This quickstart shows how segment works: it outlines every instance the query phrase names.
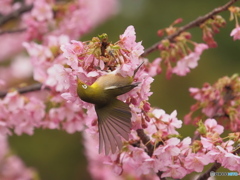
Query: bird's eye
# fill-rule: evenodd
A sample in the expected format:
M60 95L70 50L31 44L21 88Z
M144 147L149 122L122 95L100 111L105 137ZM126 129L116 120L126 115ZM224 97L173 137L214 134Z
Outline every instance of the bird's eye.
M85 84L84 84L81 86L85 89L87 89L87 85Z

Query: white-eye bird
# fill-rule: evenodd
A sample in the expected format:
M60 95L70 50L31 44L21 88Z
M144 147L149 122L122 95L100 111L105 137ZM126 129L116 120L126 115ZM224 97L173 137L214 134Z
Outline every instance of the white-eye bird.
M131 112L129 106L125 103L117 99L117 96L127 93L139 84L139 82L133 82L134 77L124 77L119 74L110 73L100 77L91 85L87 85L78 79L77 93L81 100L95 105L95 109L98 117L99 141L99 153L101 153L104 147L106 156L110 151L114 154L118 148L120 151L122 147L122 141L120 136L127 140L129 139L129 135L131 127ZM135 74L142 64L135 70L134 75Z

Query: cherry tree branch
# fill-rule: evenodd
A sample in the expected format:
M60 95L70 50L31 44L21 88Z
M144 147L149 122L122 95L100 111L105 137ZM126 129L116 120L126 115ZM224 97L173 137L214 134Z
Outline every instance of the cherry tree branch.
M35 83L37 84L33 84L25 87L19 88L17 90L19 94L22 94L30 92L37 91L44 89L50 89L47 87L42 87L44 86L40 83ZM6 96L8 92L6 91L0 91L0 98L2 98Z
M176 32L164 38L165 40L168 39L169 41L173 41L175 37L179 36L181 33L185 31L194 27L198 27L199 26L207 20L211 18L215 15L221 12L226 10L233 4L239 0L230 0L229 2L224 5L214 9L210 12L206 14L203 16L201 16L194 20L184 26L180 27ZM158 42L145 50L141 57L145 57L149 54L157 50L158 49L158 45L161 44L161 41Z
M144 132L143 129L137 129L136 131L142 142L146 147L147 149L147 154L151 157L152 157L154 150L154 146L151 144L150 139ZM163 172L159 171L156 173L159 178L159 179L164 180L166 180L166 178L161 178L161 176Z
M197 180L207 180L210 176L210 174L212 171L215 172L221 167L221 164L216 162L215 162L211 168L197 178Z
M141 140L144 145L145 145L147 149L147 153L150 157L153 155L154 147L151 143L150 140L150 138L144 133L143 129L137 129L137 131L136 129L137 133Z
M7 34L18 33L26 31L26 28L22 28L22 29L8 30L4 31L0 31L0 35Z
M21 7L15 11L14 11L7 15L5 15L1 17L0 18L0 26L4 25L4 24L13 19L17 18L22 14L29 11L33 8L33 5L22 5L22 7Z
M216 172L221 166L221 164L217 162L215 162L210 169L206 171L206 172L199 176L197 180L206 180L210 177L210 173L212 172ZM239 147L240 145L237 145L237 146L234 151L235 151L234 154L238 154L240 150L239 151Z

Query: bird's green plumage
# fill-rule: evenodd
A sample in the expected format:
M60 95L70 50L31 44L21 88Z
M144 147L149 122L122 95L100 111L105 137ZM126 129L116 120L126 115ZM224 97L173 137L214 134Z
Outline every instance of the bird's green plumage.
M96 80L93 84L89 86L83 83L79 80L78 83L77 91L78 95L82 100L93 104L100 105L104 105L110 103L108 102L117 96L118 96L126 93L132 89L137 86L138 83L132 83L134 78L130 77L123 77L120 75L113 74L110 74L102 76Z
M116 150L116 146L120 150L122 146L121 136L127 140L130 132L131 124L131 112L129 106L125 103L117 99L117 96L127 93L139 84L138 82L133 82L133 77L124 77L118 74L108 74L100 77L91 85L87 85L78 80L77 93L78 95L83 101L91 103L95 105L95 109L98 117L99 139L99 152L101 152L104 148L106 156L110 151L115 154ZM138 66L137 70L140 68ZM134 76L136 72L135 70Z

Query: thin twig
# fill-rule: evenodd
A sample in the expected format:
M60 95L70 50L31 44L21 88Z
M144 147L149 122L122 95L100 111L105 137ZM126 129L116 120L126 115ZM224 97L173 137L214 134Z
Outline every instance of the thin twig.
M216 162L215 162L211 168L207 171L201 175L199 176L197 180L206 180L210 177L210 173L212 172L216 172L221 166L221 164Z
M4 31L0 31L0 35L8 34L17 33L23 32L26 31L26 28L22 28L22 29L8 30Z
M33 5L22 5L22 7L21 7L15 11L14 11L7 15L2 16L0 19L0 26L4 25L4 24L13 19L17 18L22 14L29 11L33 8Z
M19 94L22 94L30 92L37 91L44 89L49 89L48 87L44 87L43 89L43 85L39 83L35 83L37 84L33 84L25 87L19 88L17 90ZM6 91L2 92L4 91L1 92L0 90L0 98L2 98L6 96L8 92Z
M210 12L203 16L201 16L189 23L184 26L180 27L176 32L164 38L165 40L168 39L169 41L173 41L175 37L176 37L182 33L183 32L191 28L200 26L203 23L207 20L211 18L215 15L221 12L226 10L233 4L239 0L230 0L229 2L224 5L214 9ZM145 57L152 52L157 50L158 49L158 45L161 44L162 39L161 41L158 42L145 50L141 57Z

